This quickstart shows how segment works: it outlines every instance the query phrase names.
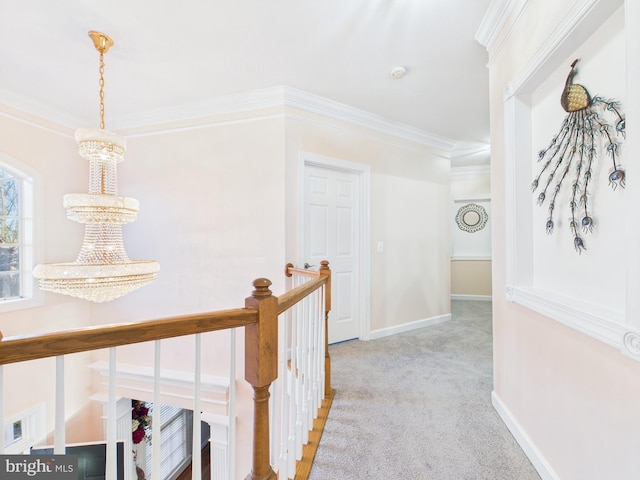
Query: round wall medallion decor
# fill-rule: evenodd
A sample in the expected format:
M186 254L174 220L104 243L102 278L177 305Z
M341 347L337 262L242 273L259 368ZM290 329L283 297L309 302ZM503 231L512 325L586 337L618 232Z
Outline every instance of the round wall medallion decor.
M624 345L629 353L636 355L640 355L640 337L637 333L631 332L627 332L624 336L623 341Z
M484 207L471 203L461 207L457 212L455 220L459 228L464 231L471 233L477 232L481 230L486 226L488 219L488 215Z

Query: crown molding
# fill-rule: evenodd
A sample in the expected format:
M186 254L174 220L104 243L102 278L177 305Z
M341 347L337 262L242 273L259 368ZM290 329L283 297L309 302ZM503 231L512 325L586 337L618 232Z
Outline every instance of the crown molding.
M174 107L137 112L120 118L115 124L117 130L144 130L148 133L150 125L163 130L170 125L186 124L191 128L210 123L212 117L272 109L281 109L292 108L381 133L432 147L450 153L456 146L456 142L397 122L390 121L378 115L362 110L288 86L277 86L210 98Z
M0 115L18 120L28 124L43 128L53 132L69 136L73 136L74 129L83 124L81 119L71 115L68 115L41 102L23 96L17 95L4 89L0 89Z
M471 165L467 166L457 166L459 167L452 166L450 172L450 176L470 176L474 177L480 175L490 174L491 169L490 165Z
M162 130L167 124L186 123L191 126L208 123L211 117L266 109L276 107L283 107L284 87L271 87L266 88L201 99L197 101L164 108L149 109L122 115L112 122L115 130L125 130L146 129L155 126Z
M139 111L119 116L111 122L113 131L157 131L183 126L190 128L210 124L213 117L276 109L283 114L286 108L292 108L391 136L414 142L437 149L449 154L457 145L455 141L429 133L401 123L388 120L378 115L288 86L277 86L204 99L176 106ZM0 101L3 105L3 113L12 117L67 134L86 122L82 119L62 112L35 100L15 95L7 91L0 90Z
M489 54L489 60L487 65L490 66L497 55L503 47L528 4L530 0L492 0L492 1L475 35L475 40L483 46Z
M510 13L513 9L514 0L492 0L479 26L474 38L479 43L488 50L492 49L496 38L505 25Z
M284 97L283 102L285 106L300 109L311 113L320 115L360 127L377 131L382 133L450 152L456 147L457 143L452 140L429 133L401 123L390 121L378 115L303 91L290 87L284 87Z

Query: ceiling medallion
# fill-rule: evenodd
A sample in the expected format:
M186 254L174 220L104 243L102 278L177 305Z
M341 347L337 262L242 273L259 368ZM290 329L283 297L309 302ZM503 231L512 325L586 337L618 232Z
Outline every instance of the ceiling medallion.
M456 215L455 220L460 230L470 233L474 233L483 229L486 225L488 221L488 215L484 207L471 203L460 207Z

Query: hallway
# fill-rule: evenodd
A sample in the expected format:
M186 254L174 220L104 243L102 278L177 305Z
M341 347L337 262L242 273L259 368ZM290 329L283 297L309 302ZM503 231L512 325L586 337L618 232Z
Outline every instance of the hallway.
M452 320L441 324L368 342L352 341L331 346L333 384L336 394L309 480L380 478L428 480L539 480L539 476L491 405L492 377L492 342L491 303L478 301L453 301L452 306Z

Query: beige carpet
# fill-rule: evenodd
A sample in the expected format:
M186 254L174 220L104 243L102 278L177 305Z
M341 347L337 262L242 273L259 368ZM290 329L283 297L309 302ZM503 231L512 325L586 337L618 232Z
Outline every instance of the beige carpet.
M452 306L452 320L435 326L367 342L353 341L331 346L333 382L336 394L309 480L358 480L362 479L421 480L539 480L539 476L491 405L492 377L492 363L491 302L455 301Z

